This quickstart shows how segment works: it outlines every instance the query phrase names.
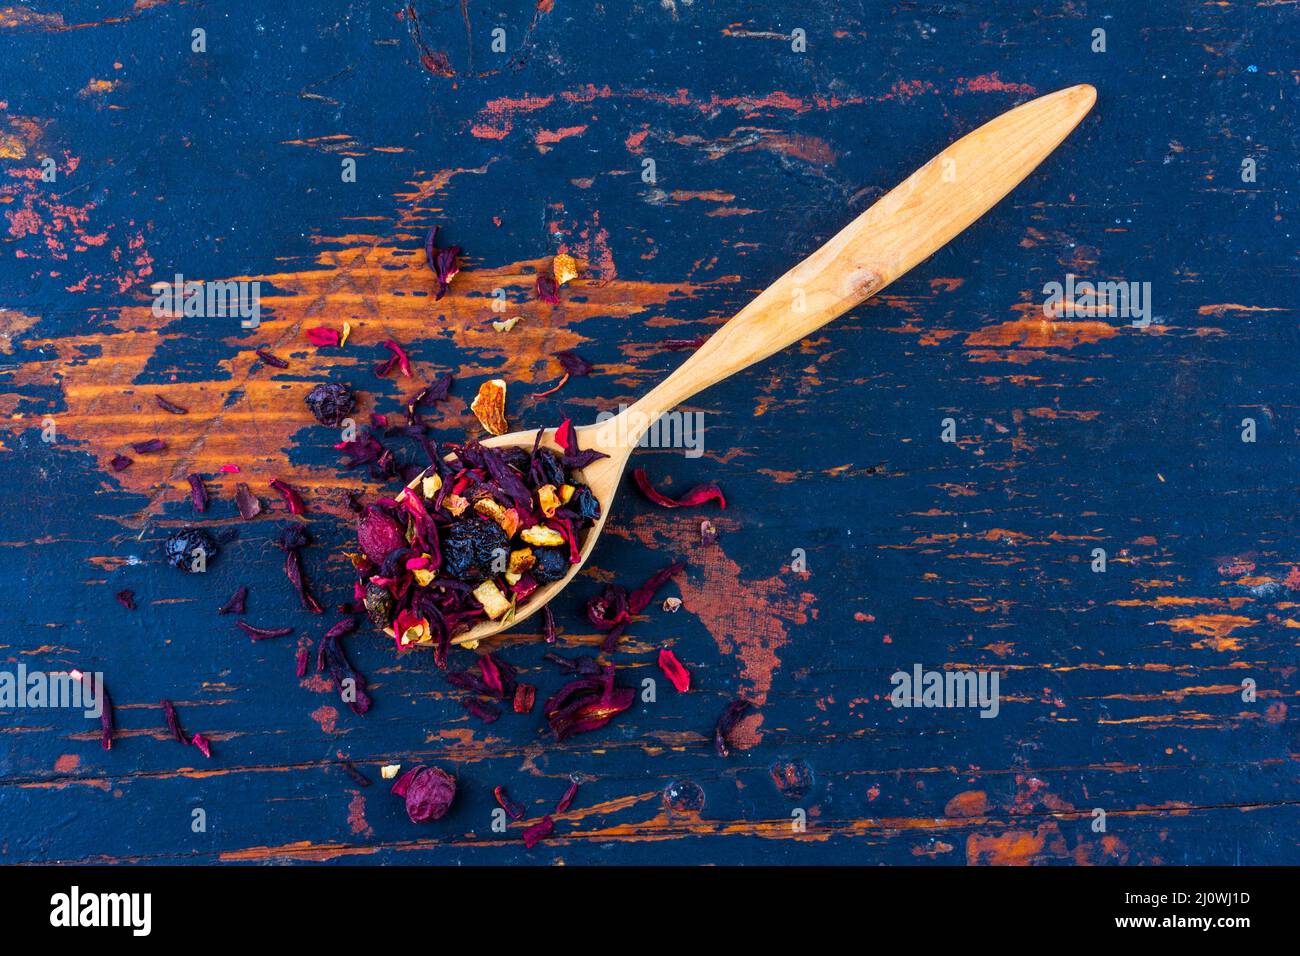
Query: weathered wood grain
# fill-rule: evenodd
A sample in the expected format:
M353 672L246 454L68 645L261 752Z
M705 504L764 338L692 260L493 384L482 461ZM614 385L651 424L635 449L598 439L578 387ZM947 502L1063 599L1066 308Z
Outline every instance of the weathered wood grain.
M102 752L93 722L62 710L0 713L0 861L448 863L1296 863L1297 845L1296 627L1300 627L1295 356L1296 11L1288 4L813 4L765 15L746 4L466 5L299 5L290 16L247 1L215 7L124 2L0 11L0 481L0 580L7 581L3 668L104 670L118 708L118 739ZM295 651L331 622L300 611L270 543L285 516L266 485L276 475L303 490L314 535L306 570L324 603L348 600L346 490L381 487L340 468L332 434L312 421L300 397L317 380L351 380L369 411L396 412L434 373L455 372L454 399L428 414L440 440L477 428L467 404L482 379L506 377L515 428L590 419L644 393L682 360L662 342L703 336L937 149L1017 102L1080 81L1099 88L1098 108L1036 175L936 257L802 344L692 399L707 424L704 458L646 448L634 460L672 488L715 478L728 493L727 511L660 512L632 492L620 495L592 563L556 606L564 654L596 648L580 604L606 581L635 583L674 555L688 560L676 615L652 607L614 657L630 683L653 675L657 648L670 645L696 678L686 696L667 685L602 731L554 744L537 713L477 724L423 654L397 655L369 633L347 639L377 703L359 719L318 678L294 678ZM1001 668L1001 713L892 709L890 674L913 666ZM263 282L263 322L153 316L147 286L175 275ZM1151 282L1155 319L1146 329L1114 316L1044 319L1042 286L1066 276ZM163 567L158 548L168 529L193 522L184 476L202 473L215 500L202 523L241 531L202 577ZM462 793L445 821L416 827L379 779L379 764L424 761L456 770ZM420 246L432 223L466 251L464 270L439 303ZM545 697L562 683L526 626L501 651ZM292 638L252 644L214 609L246 583L250 622L298 628ZM728 761L711 751L714 718L738 694L758 705ZM574 773L584 784L550 841L526 852L517 831L553 806ZM535 301L533 280L559 250L585 266L554 308ZM370 369L387 337L411 347L415 379L375 379ZM166 737L159 699L214 742L212 761ZM597 373L541 400L567 347L597 364ZM489 826L498 782L530 813L503 836ZM171 447L113 475L106 463L131 442L159 436ZM302 330L349 321L354 333L341 351L310 347ZM271 507L256 522L237 521L234 482L247 480ZM508 335L492 331L491 291L503 287L520 322ZM698 811L664 799L671 785L704 793ZM344 757L376 782L362 789L341 770ZM291 363L283 372L255 360L261 346ZM154 394L191 409L184 417L159 410ZM717 545L700 543L702 517L718 526ZM207 29L207 53L190 52L193 28ZM339 181L343 158L357 160L357 183ZM939 441L942 419L956 420L957 443ZM42 158L56 159L58 181L40 181ZM1092 29L1106 29L1107 53L1091 52ZM1256 420L1258 441L1241 442L1241 419ZM1096 547L1108 552L1107 573L1089 570ZM134 589L134 613L112 595Z

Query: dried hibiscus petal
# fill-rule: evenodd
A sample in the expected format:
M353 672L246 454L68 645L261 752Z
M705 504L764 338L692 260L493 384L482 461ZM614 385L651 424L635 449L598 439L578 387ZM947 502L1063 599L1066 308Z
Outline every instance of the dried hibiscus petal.
M752 706L748 701L741 699L735 699L729 703L716 723L714 735L714 748L716 753L723 758L729 756L731 746L728 738L735 725L751 710Z
M678 691L684 693L688 691L690 686L690 672L683 666L670 649L662 648L659 653L658 662L660 668Z
M404 798L408 816L412 822L417 823L440 819L450 808L456 793L456 780L440 768L419 765L404 773L393 785L391 793Z
M539 274L536 281L536 291L537 297L542 301L554 305L559 304L558 291L558 284L554 278L543 274Z
M274 355L264 348L258 348L254 352L262 362L266 365L280 369L288 369L290 364Z
M170 701L163 699L161 703L167 725L175 740L185 745L193 745L203 753L205 757L211 758L210 742L201 734L190 736L183 731L174 705Z
M198 513L206 512L209 500L208 494L201 477L197 474L191 474L186 477L190 487L190 496L193 508Z
M554 812L557 815L566 812L570 807L574 799L579 788L579 784L576 780L572 780L566 791L562 796L556 806Z
M201 734L196 734L192 736L190 743L198 749L207 758L211 759L211 745L207 738Z
M162 409L173 414L183 415L188 414L188 409L178 405L166 399L160 395L156 394L154 396L157 405Z
M546 643L551 644L556 643L557 637L557 631L553 613L547 604L543 609L544 633Z
M523 818L525 814L525 808L515 801L510 798L504 786L499 785L494 788L493 793L498 804L512 820L519 820Z
M262 628L251 625L244 621L237 621L236 625L254 641L284 637L293 633L293 627L273 628Z
M630 708L635 699L634 688L614 685L614 668L607 665L598 676L580 678L566 684L546 702L544 709L545 716L558 740L563 740L573 734L587 732L604 727L616 715Z
M271 488L279 494L285 502L290 513L294 515L300 515L304 513L305 507L298 491L283 481L274 477L269 483Z
M720 507L725 509L727 503L719 486L713 482L708 482L695 486L677 499L671 498L654 488L643 468L633 469L632 475L638 487L644 495L657 505L668 508L688 507L700 505L712 501L717 501Z
M361 787L369 787L373 782L359 770L352 761L343 758L340 762L348 776Z
M435 301L443 297L451 281L459 272L458 260L461 250L459 246L440 248L435 245L439 226L435 226L429 230L425 245L426 259L431 270L435 273L439 286Z
M138 454L143 454L161 451L167 449L167 443L161 439L155 438L141 442L133 443L131 447Z
M328 669L337 689L354 713L362 716L370 709L372 702L366 691L366 679L351 663L342 647L337 634L332 629L320 639L317 650L317 671Z
M247 586L241 586L218 610L218 614L225 614L230 613L243 614L245 611L245 605L248 592Z
M115 472L120 472L124 470L133 463L133 459L121 454L117 454L110 460L110 465Z
M552 834L554 825L551 815L546 815L539 822L523 830L521 834L525 847L531 849L544 838Z
M486 430L493 435L499 436L509 431L505 412L506 402L506 382L502 379L493 379L483 383L480 387L477 395L471 404L471 409Z
M258 497L252 493L248 485L242 482L237 484L236 491L236 504L241 516L245 520L251 520L262 511L262 506Z
M572 351L567 350L556 353L556 357L567 375L578 377L584 377L590 375L594 369L592 365Z
M532 685L521 683L516 685L513 697L513 710L517 713L530 713L534 705L536 688Z
M486 723L493 723L502 716L501 710L491 705L472 699L461 700L462 705L469 713Z
M134 592L128 588L120 591L115 595L116 599L122 606L128 610L136 610L136 604L134 598Z
M295 675L298 679L306 676L309 664L310 654L307 648L301 648L297 651Z

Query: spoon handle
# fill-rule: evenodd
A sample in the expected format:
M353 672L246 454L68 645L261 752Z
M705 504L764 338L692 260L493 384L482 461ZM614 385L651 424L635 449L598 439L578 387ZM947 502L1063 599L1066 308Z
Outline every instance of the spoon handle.
M726 323L682 365L629 409L629 419L647 424L696 393L802 339L871 296L946 244L1025 179L1065 138L1095 103L1095 88L1079 84L1027 102L999 116L954 143L870 207L814 253L777 280ZM640 435L628 435L633 446Z

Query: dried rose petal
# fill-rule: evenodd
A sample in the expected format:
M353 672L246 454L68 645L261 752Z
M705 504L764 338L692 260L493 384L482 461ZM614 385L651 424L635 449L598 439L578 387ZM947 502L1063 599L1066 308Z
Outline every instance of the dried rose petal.
M247 586L241 586L218 610L218 614L225 614L230 613L243 614L245 611L245 604L248 591Z
M735 725L748 713L752 706L749 702L742 699L736 699L730 702L719 718L715 727L714 738L714 747L717 754L722 757L727 757L730 753L730 744L728 737Z
M690 686L690 672L683 666L670 649L662 648L659 653L658 662L661 669L678 691L684 693L688 691Z
M190 743L202 752L206 758L211 758L211 750L210 743L206 737L201 734L196 734L191 737Z
M339 346L341 341L339 330L327 328L323 326L305 329L306 337L316 346Z
M521 683L516 685L513 700L513 710L517 713L530 713L534 705L536 688L532 685Z
M512 820L521 820L525 815L525 808L510 798L504 786L499 785L494 788L493 793L498 804Z
M190 487L190 496L193 508L198 513L204 513L207 509L209 498L201 477L197 474L191 474L186 477Z
M499 436L509 431L505 412L506 402L506 382L502 379L493 379L483 383L470 407L485 429L493 435Z
M173 414L183 415L187 414L189 410L172 402L155 393L154 397L157 404L161 409Z
M258 497L252 493L248 485L241 482L236 485L236 504L241 516L245 520L251 520L262 511L262 505Z
M456 780L440 768L420 765L413 768L403 775L394 783L391 792L404 798L408 816L412 822L419 823L438 819L445 815L454 800L456 792Z
M546 815L538 823L523 830L521 834L525 847L531 849L544 838L552 834L554 825L551 815Z
M636 467L631 474L643 494L653 502L663 507L672 508L696 506L712 501L717 501L722 509L726 507L726 502L720 487L715 482L708 482L695 486L677 499L673 499L655 489L651 483L644 469Z
M220 466L219 471L224 474L236 474L240 473L239 465L227 463Z
M275 490L284 500L290 513L294 515L300 515L304 513L305 509L302 499L298 492L291 486L276 477L269 482L271 488Z
M136 604L134 598L134 592L128 588L120 591L115 595L116 599L122 606L128 610L136 610Z

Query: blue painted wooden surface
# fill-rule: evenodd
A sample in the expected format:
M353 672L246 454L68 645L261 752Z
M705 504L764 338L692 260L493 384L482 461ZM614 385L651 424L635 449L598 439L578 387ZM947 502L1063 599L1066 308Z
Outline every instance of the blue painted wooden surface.
M1295 354L1296 12L1284 4L811 3L764 15L747 3L525 4L375 4L115 2L0 10L0 385L5 668L103 670L118 707L115 746L102 752L92 723L67 710L5 710L0 728L0 860L37 861L468 863L1296 863L1297 609ZM382 489L347 472L300 400L312 381L351 380L369 411L398 412L417 384L372 376L384 337L410 345L419 381L453 370L454 400L429 416L444 441L476 428L466 405L483 379L508 378L516 428L589 418L640 395L683 358L660 343L702 335L946 143L1020 101L1080 81L1097 85L1099 105L1058 154L975 227L878 297L790 351L703 394L707 455L645 449L635 461L676 490L713 478L728 492L727 511L659 512L631 490L619 499L594 561L556 606L565 654L597 643L580 604L609 579L633 585L673 555L689 561L675 616L653 605L614 658L628 682L659 676L654 654L666 644L694 671L698 687L681 696L667 685L602 731L554 744L536 711L483 726L467 715L426 654L400 656L368 632L347 639L377 703L359 719L323 684L294 678L296 638L252 644L214 611L239 584L250 586L248 621L317 637L331 621L299 610L270 542L284 517L265 485L276 474L303 489L317 543L307 555L308 576L330 605L349 599L347 488ZM257 331L226 318L154 318L147 286L179 272L192 279L260 278L267 312ZM1002 711L892 709L890 674L917 665L1000 669ZM1066 276L1151 282L1155 321L1042 318L1042 286ZM201 523L240 531L206 575L184 576L160 563L160 539L191 519L184 478L201 472L217 499ZM458 774L462 793L443 822L412 825L376 770L385 763L434 762ZM503 782L534 818L552 807L574 773L586 781L552 839L532 851L491 828L492 787ZM436 306L419 244L432 223L466 251L465 270ZM714 717L737 694L757 703L740 750L724 761L709 746ZM562 683L527 625L500 653L547 695ZM585 264L554 309L533 300L533 273L565 249ZM157 702L168 697L214 747L210 761L168 739ZM569 346L599 367L547 399L526 398L558 377L552 352ZM155 436L171 447L115 476L106 463L125 443ZM302 330L350 320L355 332L344 350L311 348ZM262 493L270 514L244 525L232 505L235 479ZM492 332L491 290L503 287L522 322L509 334ZM704 792L701 811L668 807L662 793L673 783ZM292 363L280 373L253 361L264 344ZM377 782L361 790L338 767L342 755ZM812 785L800 796L775 780L807 769ZM155 392L190 408L186 417L157 410ZM704 516L721 532L713 547L698 541ZM43 157L56 159L57 182L37 178ZM955 419L958 443L939 441L942 419ZM357 160L357 183L339 180L343 158ZM1107 573L1090 571L1094 547L1107 550ZM122 587L136 591L136 612L113 601ZM206 29L206 53L191 52L192 29Z

